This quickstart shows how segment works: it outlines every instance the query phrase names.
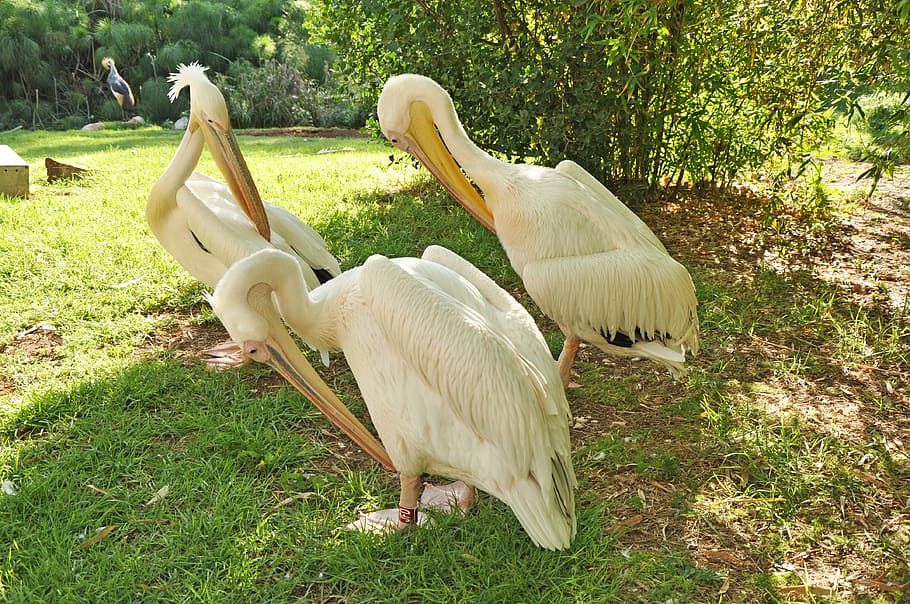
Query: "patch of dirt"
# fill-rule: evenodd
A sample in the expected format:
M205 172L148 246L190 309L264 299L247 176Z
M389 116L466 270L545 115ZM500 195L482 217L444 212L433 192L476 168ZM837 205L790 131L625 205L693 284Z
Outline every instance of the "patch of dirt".
M63 340L57 333L55 327L49 323L42 322L22 330L13 336L12 340L0 347L0 354L10 357L13 362L19 364L28 364L46 360L52 360L59 357L57 350Z
M149 337L146 345L137 348L136 355L143 356L154 351L168 351L174 354L186 367L201 362L205 357L204 351L230 339L227 333L221 324L209 324L199 323L197 316L190 314L173 315L173 324L170 328L156 332Z
M239 134L254 136L284 136L314 138L335 138L339 137L362 138L369 138L369 134L367 134L355 129L321 128L308 127L292 127L288 128L251 129L239 131Z
M620 468L614 476L592 482L610 498L617 486L627 500L631 489L641 489L637 499L650 501L643 510L616 508L617 518L642 518L622 537L638 549L658 548L669 543L684 543L698 564L715 570L725 580L720 595L752 602L759 598L746 584L751 573L797 575L805 584L780 589L781 596L800 599L824 596L857 597L874 592L889 601L910 591L908 561L900 556L910 542L910 369L905 362L884 361L870 349L863 363L841 363L820 333L783 331L764 335L702 331L706 345L693 364L741 385L742 403L772 417L799 417L800 431L814 442L838 442L846 445L841 468L853 478L854 492L847 488L838 501L817 497L791 520L767 523L768 510L787 502L735 496L751 478L742 475L729 451L715 451L690 438L679 442L679 432L696 433L703 419L668 413L674 397L687 394L644 376L641 383L671 397L647 406L665 410L657 414L644 407L623 411L584 405L584 413L598 417L600 426L632 426L647 433L650 446L679 456L685 484L665 482L659 488L640 474L627 486ZM748 296L760 273L771 270L782 276L780 296L792 296L791 313L814 292L828 292L835 303L892 331L895 346L906 350L910 287L910 169L900 169L893 180L880 182L874 196L863 198L869 182L854 183L863 167L838 160L826 160L826 183L852 201L852 210L831 220L821 232L797 216L787 216L782 228L768 230L763 199L748 195L726 195L716 191L682 191L672 200L644 208L638 213L657 232L675 257ZM627 379L636 370L627 366L618 370L595 349L589 348L580 357L603 367L603 379ZM775 368L810 356L818 365L789 374ZM903 468L896 479L880 472L882 458ZM838 537L816 535L815 522L835 524ZM677 498L683 494L699 513L682 514ZM882 541L901 545L891 554L880 555ZM776 305L758 300L764 314L777 312ZM768 543L782 543L785 556L779 559ZM850 337L861 342L866 336L858 332Z

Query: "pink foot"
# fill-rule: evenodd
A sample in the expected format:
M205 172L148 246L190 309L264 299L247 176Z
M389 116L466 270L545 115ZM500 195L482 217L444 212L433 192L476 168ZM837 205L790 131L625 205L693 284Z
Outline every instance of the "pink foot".
M457 481L447 485L437 486L425 482L423 492L420 502L421 507L441 510L447 513L451 513L457 508L464 512L469 511L476 499L476 493L474 488L461 481Z
M413 526L424 526L427 521L427 517L418 511L417 516L417 521L413 524L401 524L399 521L399 508L375 511L368 514L361 514L359 519L345 526L345 530L367 532L377 534L385 534L406 529Z
M203 353L207 358L203 359L208 369L224 370L238 367L242 367L249 364L250 360L244 356L242 348L232 341L225 341L207 350Z

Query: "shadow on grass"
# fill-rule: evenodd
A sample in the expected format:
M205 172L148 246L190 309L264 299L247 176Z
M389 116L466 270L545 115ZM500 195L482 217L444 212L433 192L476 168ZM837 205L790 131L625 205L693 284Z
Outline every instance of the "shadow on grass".
M200 589L216 600L306 597L331 594L347 601L467 601L482 594L498 601L631 601L694 594L718 582L711 572L697 570L680 551L667 550L655 556L621 554L601 525L602 508L594 504L579 510L579 537L569 552L547 552L534 547L506 506L487 496L467 518L435 516L436 528L385 537L347 533L337 528L356 518L358 510L392 506L397 496L397 480L351 450L313 407L262 368L216 373L184 365L161 353L95 380L36 395L0 427L0 436L14 453L4 463L3 476L15 493L0 496L0 537L5 545L2 583L10 600L78 599L104 592L106 600L170 601L197 597ZM326 376L344 399L357 395L348 375Z
M487 496L468 518L437 518L437 529L381 538L337 531L359 511L394 505L396 480L338 446L335 430L303 400L261 368L212 375L157 353L105 378L34 397L7 421L2 433L15 451L4 464L18 494L0 498L0 542L10 544L0 580L16 600L102 592L119 601L140 594L147 599L290 599L362 601L693 601L782 599L781 585L836 589L835 576L856 592L864 579L895 585L907 571L901 520L906 513L906 467L894 442L906 427L906 360L899 351L907 332L871 340L875 355L863 367L850 347L859 341L846 326L864 327L890 318L851 300L844 288L818 279L812 269L779 271L765 263L759 224L742 209L697 201L674 210L650 208L656 231L679 248L678 257L693 270L701 304L703 350L686 382L674 382L649 364L610 360L590 348L582 355L581 388L569 393L574 414L588 419L572 429L579 480L579 537L569 552L551 553L534 548L506 507ZM372 194L352 201L359 211L330 214L317 227L347 268L380 250L388 256L419 255L428 244L446 245L476 264L531 307L496 240L434 185L418 183L392 195ZM353 380L339 358L327 380L361 418L365 412ZM555 326L530 307L549 340L559 339ZM118 528L85 546L100 527ZM170 489L158 502L150 503L165 485Z
M851 284L833 283L820 277L820 269L836 264L850 244L839 227L820 234L801 251L776 264L767 258L794 245L769 238L749 200L691 196L651 209L646 221L664 228L664 237L675 256L692 269L700 301L702 349L685 384L670 383L647 365L613 361L589 349L585 357L594 376L582 374L583 391L572 395L573 410L589 419L578 431L579 461L599 495L617 502L613 511L620 517L637 519L634 530L641 546L656 543L655 534L690 548L696 564L710 568L729 579L725 596L753 601L763 593L780 598L800 591L850 598L899 598L909 578L906 518L910 469L903 439L910 429L910 405L907 361L910 328L898 311L858 295ZM597 386L605 378L630 384L623 392ZM592 428L592 416L601 428Z

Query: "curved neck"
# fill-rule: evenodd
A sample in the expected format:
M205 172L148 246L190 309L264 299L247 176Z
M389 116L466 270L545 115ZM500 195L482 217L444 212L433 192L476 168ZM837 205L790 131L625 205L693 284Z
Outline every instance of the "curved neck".
M195 169L200 159L205 142L201 130L195 128L192 122L187 125L187 129L173 157L164 172L153 185L150 192L147 208L147 217L150 223L156 218L176 208L176 193L185 183Z
M181 212L177 202L178 193L190 177L201 155L204 139L200 130L188 128L176 152L165 171L153 185L149 193L146 208L146 219L152 233L166 251L195 278L210 286L215 286L226 268L220 261L202 247L187 223L187 217ZM191 194L190 200L195 199Z
M441 95L431 95L426 98L422 99L429 107L441 137L452 156L469 176L483 189L494 183L485 181L486 175L494 173L499 165L505 164L479 147L469 138L460 121L453 103L448 94L443 91Z
M326 303L326 298L321 290L314 295L308 289L300 264L291 255L275 250L264 251L251 256L251 264L258 265L250 272L249 284L253 287L257 282L268 284L270 299L277 308L278 312L290 328L308 343L317 348L338 348L331 322L326 315L330 305ZM332 280L319 288L331 288L336 280Z

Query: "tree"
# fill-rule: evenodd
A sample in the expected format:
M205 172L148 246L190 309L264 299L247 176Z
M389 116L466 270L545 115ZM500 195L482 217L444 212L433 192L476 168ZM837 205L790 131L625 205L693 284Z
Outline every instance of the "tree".
M568 157L607 181L640 182L654 188L661 180L724 183L739 171L760 165L772 155L798 152L827 127L826 112L833 104L830 81L836 81L840 90L855 89L857 68L881 75L894 73L893 55L908 47L906 0L902 0L900 12L881 0L841 1L835 7L822 0L792 0L783 4L735 0L609 0L580 2L576 0L471 0L455 3L425 0L324 0L318 3L317 22L325 25L318 32L341 55L340 67L374 98L385 79L394 72L415 71L433 77L452 94L469 131L480 144L505 156L551 164Z

